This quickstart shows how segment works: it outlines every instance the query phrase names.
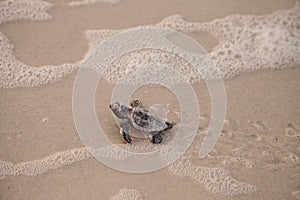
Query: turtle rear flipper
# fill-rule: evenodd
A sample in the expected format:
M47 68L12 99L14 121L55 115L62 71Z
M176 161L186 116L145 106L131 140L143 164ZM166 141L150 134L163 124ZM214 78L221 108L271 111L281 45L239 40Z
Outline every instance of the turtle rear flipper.
M173 128L173 124L169 122L165 122L167 126L168 127L164 130L168 130Z
M155 133L152 137L151 142L154 144L158 144L162 142L162 137L160 133Z

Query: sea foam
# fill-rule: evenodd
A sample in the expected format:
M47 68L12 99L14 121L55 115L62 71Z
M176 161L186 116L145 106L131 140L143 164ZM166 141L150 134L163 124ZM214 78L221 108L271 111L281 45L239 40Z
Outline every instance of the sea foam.
M67 4L70 6L78 6L87 5L101 3L112 4L116 4L120 2L120 0L78 0L76 1L72 1Z
M294 196L296 200L300 200L300 191L295 191L291 192L291 196L292 194Z
M52 7L52 4L48 3L44 1L36 0L5 0L7 1L0 2L0 24L10 21L19 20L29 19L34 20L48 20L53 18L50 15L46 13L47 10Z
M68 63L57 66L53 66L49 65L38 67L33 67L26 64L16 59L13 53L13 45L9 43L8 39L4 34L0 32L0 88L4 89L5 88L28 87L35 87L44 84L55 82L59 80L67 75L71 73L78 68L78 64L70 64ZM6 1L0 2L0 24L5 23L10 21L31 19L32 20L49 20L52 18L46 11L53 5L44 1L36 0L8 0Z
M239 181L231 177L228 171L222 168L214 168L198 166L194 165L191 161L189 156L183 156L168 167L169 171L179 176L191 178L201 183L210 191L214 193L220 193L227 196L242 194L248 194L256 191L256 187L250 184Z
M125 189L121 189L117 194L112 197L111 196L111 200L141 200L143 199L141 195L138 190L133 189L129 189L123 188Z
M8 176L17 176L21 175L30 176L36 176L45 173L50 170L61 168L92 157L89 151L96 155L107 158L126 159L129 155L111 146L98 149L91 149L82 148L70 149L65 151L57 152L41 159L18 163L13 163L2 160L0 160L0 179L4 179ZM178 160L171 164L168 169L171 173L183 177L189 177L195 179L205 186L210 191L216 193L220 193L224 195L228 195L247 194L256 190L255 186L239 181L231 177L228 171L222 168L216 168L197 166L191 163L190 156L184 155ZM148 152L159 149L165 145L156 145L152 144L147 141L142 140L131 145L123 144L117 145L127 151L138 153L144 152ZM169 158L175 155L171 154L178 154L172 150L164 153L168 154ZM121 194L116 196L122 196Z
M78 64L72 64L68 63L56 66L49 66L33 67L21 62L21 61L17 60L13 54L13 46L9 43L7 38L0 32L0 88L4 89L5 88L28 87L35 87L44 84L52 83L60 80L67 75L73 72L78 68Z
M198 32L207 32L219 40L219 44L210 52L207 54L219 70L220 75L224 79L230 79L241 73L270 69L281 69L298 66L300 63L300 41L300 8L298 0L294 8L283 10L279 10L269 14L259 16L253 15L231 15L224 18L202 23L198 22L189 22L185 20L179 15L170 16L164 19L160 23L153 25L147 25L146 27L168 28L185 33ZM86 31L86 35L89 40L90 48L83 60L77 63L73 64L68 63L57 66L42 66L38 68L29 66L16 59L13 54L13 47L9 42L5 36L1 34L0 49L1 47L0 73L1 77L0 82L0 88L32 87L55 82L79 68L81 63L85 61L94 48L102 41L127 29L123 30L90 30ZM128 53L115 61L104 74L105 78L115 83L121 77L130 69L134 69L137 65L150 63L167 64L173 67L180 72L189 83L195 82L201 80L201 75L184 60L179 56L157 50L146 50ZM16 9L12 6L7 6L10 1L6 1L0 5L0 9L7 9L10 14ZM13 15L16 16L1 21L1 23L8 21L20 19L27 19L29 15ZM48 15L44 12L50 5L46 3L41 11L43 15L36 15L35 19L42 20L47 18L41 16ZM128 79L128 83L138 81ZM33 1L38 5L42 1ZM144 76L148 73L143 73Z
M247 194L257 191L256 186L238 180L232 177L227 169L220 167L224 159L228 161L230 165L237 165L240 167L244 167L248 170L256 169L257 170L262 169L266 172L274 169L278 170L295 169L299 164L299 156L297 148L298 141L293 140L293 142L289 141L289 137L283 135L279 147L276 143L269 134L264 134L262 141L253 140L249 139L249 134L234 131L235 120L227 120L227 131L233 131L233 135L224 135L220 140L214 151L206 160L208 162L213 159L217 160L213 167L206 167L194 164L191 157L192 153L198 146L192 148L177 160L170 164L167 168L170 173L181 177L185 177L197 181L209 191L222 194L228 196L242 194ZM28 176L34 176L43 174L49 171L61 168L88 159L92 158L91 152L94 156L119 160L125 160L131 156L128 152L139 153L146 153L155 151L159 151L162 158L168 161L181 155L182 149L178 149L172 148L163 144L152 144L149 140L141 139L136 139L130 144L117 144L118 148L111 146L96 149L91 147L70 149L63 151L53 153L53 154L40 159L17 163L13 163L5 160L0 160L0 179L4 179L8 176L17 176L21 175ZM248 124L248 128L252 127L258 131L261 131L252 125L251 120ZM197 137L202 136L202 131L197 133ZM237 133L239 136L232 139ZM119 150L124 149L124 151Z

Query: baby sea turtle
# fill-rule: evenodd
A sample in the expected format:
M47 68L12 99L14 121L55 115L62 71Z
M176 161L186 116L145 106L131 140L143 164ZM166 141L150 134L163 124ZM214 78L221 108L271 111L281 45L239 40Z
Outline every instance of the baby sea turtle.
M121 125L120 132L127 143L131 143L132 140L130 134L129 136L129 131L130 125L136 129L150 134L151 142L154 143L161 143L162 139L161 134L162 132L172 128L173 126L171 123L159 118L152 113L145 109L143 109L139 100L134 100L129 107L120 102L116 102L110 105L109 106L112 111L118 118L122 119Z

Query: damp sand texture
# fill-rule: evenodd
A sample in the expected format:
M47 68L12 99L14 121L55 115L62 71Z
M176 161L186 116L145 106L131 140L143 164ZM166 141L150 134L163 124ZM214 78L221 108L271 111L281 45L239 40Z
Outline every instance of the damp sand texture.
M0 194L0 199L158 199L300 199L300 78L300 2L295 0L281 1L277 0L251 1L188 1L100 0L49 1L33 0L0 0ZM185 60L173 54L151 49L129 53L115 60L104 74L96 92L96 110L99 121L108 138L119 147L132 152L141 152L150 151L163 147L171 141L178 127L168 132L162 144L152 145L148 139L137 139L130 145L123 143L119 130L108 107L114 86L123 73L135 68L137 64L150 64L157 63L170 65L179 71L194 90L198 99L201 112L199 118L199 128L191 146L179 159L161 170L144 174L131 174L117 171L102 164L93 157L82 144L76 130L72 114L72 90L77 71L102 41L127 29L140 26L163 28L168 28L184 33L196 40L208 51L208 55L218 68L226 89L226 117L220 139L212 151L203 159L199 159L199 151L208 128L211 114L209 94L201 78ZM159 102L166 110L167 118L179 124L181 115L179 104L173 94L166 88L148 85L137 90L132 97L141 99L146 109ZM97 155L108 158L125 159L128 155L111 148L93 150ZM162 79L168 82L176 81L166 74ZM143 80L148 78L141 74Z

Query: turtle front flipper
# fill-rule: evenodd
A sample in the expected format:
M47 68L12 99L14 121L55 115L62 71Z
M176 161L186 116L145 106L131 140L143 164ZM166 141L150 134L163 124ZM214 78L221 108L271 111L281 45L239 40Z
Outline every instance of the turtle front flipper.
M131 143L132 140L130 135L129 134L130 123L129 123L128 119L124 119L121 123L121 127L120 132L123 136L123 137L127 143Z
M127 143L131 143L132 140L130 135L127 133L123 131L123 137Z
M162 137L160 133L161 132L156 132L158 133L153 133L152 137L151 138L151 142L155 144L158 144L162 142Z

